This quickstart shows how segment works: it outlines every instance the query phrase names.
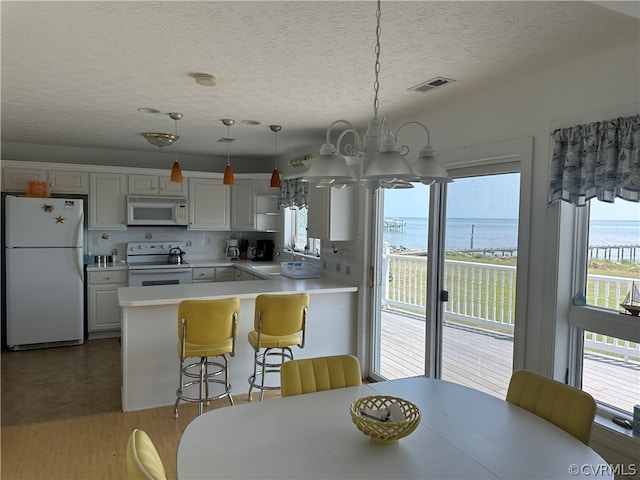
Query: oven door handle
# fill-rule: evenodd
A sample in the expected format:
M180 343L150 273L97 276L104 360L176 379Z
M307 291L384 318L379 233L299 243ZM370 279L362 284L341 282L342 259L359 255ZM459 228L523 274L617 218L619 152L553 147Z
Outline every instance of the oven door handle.
M154 274L177 273L186 273L191 272L191 267L187 267L183 268L168 268L164 269L160 268L148 269L129 269L129 274Z

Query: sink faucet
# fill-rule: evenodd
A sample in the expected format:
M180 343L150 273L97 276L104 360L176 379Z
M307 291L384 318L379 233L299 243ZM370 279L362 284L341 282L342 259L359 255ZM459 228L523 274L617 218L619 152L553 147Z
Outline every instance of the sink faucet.
M289 247L284 247L283 250L291 254L293 258L293 262L297 261L296 260L296 251Z

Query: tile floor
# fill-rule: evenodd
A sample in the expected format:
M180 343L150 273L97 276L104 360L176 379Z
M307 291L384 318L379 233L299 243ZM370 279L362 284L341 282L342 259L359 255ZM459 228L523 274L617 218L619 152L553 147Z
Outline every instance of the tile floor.
M121 410L120 387L121 383L119 338L87 340L83 345L12 352L4 349L0 355L1 363L1 427L5 426L49 421Z

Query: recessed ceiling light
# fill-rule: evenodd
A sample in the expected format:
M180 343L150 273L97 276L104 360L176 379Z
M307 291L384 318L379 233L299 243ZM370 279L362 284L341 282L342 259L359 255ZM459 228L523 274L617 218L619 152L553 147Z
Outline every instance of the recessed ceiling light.
M256 125L260 125L260 122L253 120L241 120L240 123L247 125L252 125L252 126Z
M142 113L155 114L160 113L160 111L156 109L152 108L142 107L140 108L137 109L137 110Z

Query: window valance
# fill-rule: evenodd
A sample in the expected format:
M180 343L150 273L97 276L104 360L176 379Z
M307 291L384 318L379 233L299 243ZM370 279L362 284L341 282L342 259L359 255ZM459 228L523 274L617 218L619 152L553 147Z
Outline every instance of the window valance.
M631 116L555 130L553 134L553 149L549 195L549 204L562 200L578 206L584 206L590 199L595 197L601 201L613 203L616 197L635 202L640 202L640 115Z
M300 207L304 207L307 205L308 189L308 182L304 182L301 177L292 179L283 180L281 184L281 204L282 208L295 206Z

